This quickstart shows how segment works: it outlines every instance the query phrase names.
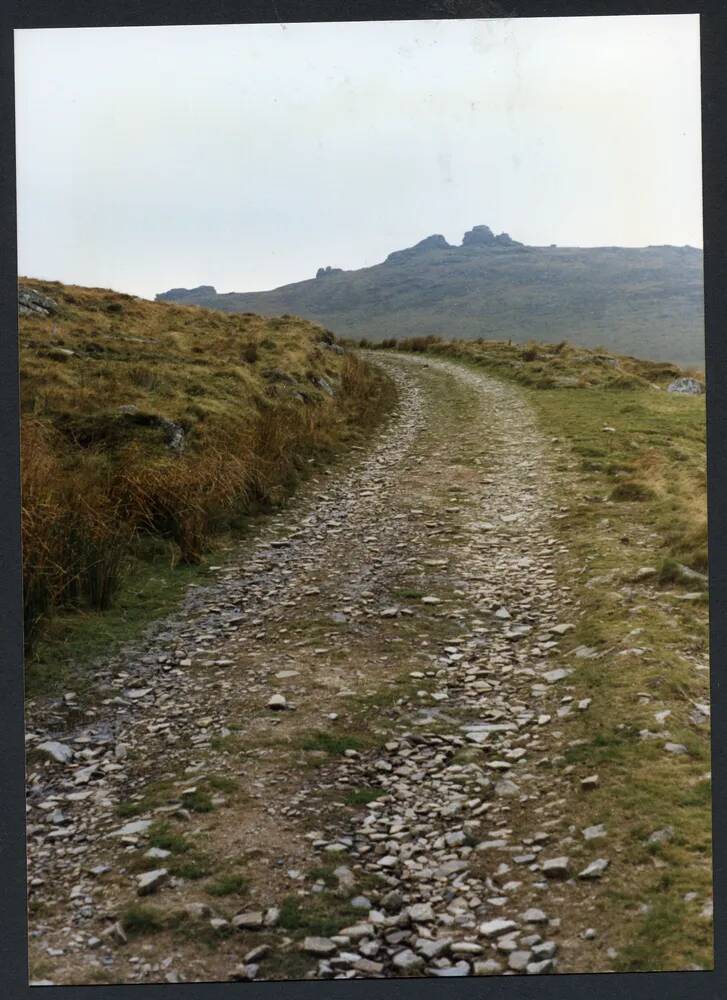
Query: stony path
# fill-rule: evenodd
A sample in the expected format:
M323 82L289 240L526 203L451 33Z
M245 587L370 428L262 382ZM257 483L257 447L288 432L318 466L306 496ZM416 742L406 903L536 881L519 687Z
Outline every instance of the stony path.
M564 825L569 795L585 795L589 781L574 783L562 761L562 719L590 707L568 694L573 658L589 650L563 651L577 607L558 577L569 558L555 537L556 520L564 515L562 457L542 435L517 389L443 362L389 357L381 361L399 384L399 409L377 443L343 470L310 482L291 503L219 567L216 583L191 588L180 610L98 669L101 703L82 707L72 692L55 705L33 705L28 721L31 950L40 981L73 982L285 977L281 955L294 950L308 959L307 975L322 977L568 972L570 955L587 947L597 932L572 919L574 901L587 909L609 862L598 827L581 834ZM194 878L173 872L168 853L147 843L150 826L169 820L213 857L215 875L241 857L256 860L244 907L212 902ZM213 951L165 935L138 946L127 940L118 915L137 894L176 905L221 937ZM327 892L325 879L303 871L332 863L339 895L350 887L349 910L361 915L331 935L294 940L280 921L280 898L291 893L304 904ZM574 836L595 842L589 864L574 866L568 856ZM339 800L352 789L373 789L376 799L352 811ZM321 732L335 739L359 733L358 749L328 753ZM243 797L211 779L218 774L243 785ZM138 806L126 823L119 819L120 802ZM200 790L211 795L203 810L194 810ZM159 866L139 874L142 855ZM166 781L162 801L148 795Z

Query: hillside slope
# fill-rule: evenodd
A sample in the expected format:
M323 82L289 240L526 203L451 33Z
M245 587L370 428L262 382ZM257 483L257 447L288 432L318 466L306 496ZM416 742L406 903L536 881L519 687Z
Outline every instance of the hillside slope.
M391 253L383 263L353 271L320 267L317 277L264 292L218 294L212 286L172 290L159 294L156 299L201 305L233 312L251 311L269 315L293 313L327 325L340 336L373 340L430 334L467 339L481 338L569 342L681 364L700 364L704 356L702 251L691 247L656 246L636 249L615 247L577 248L524 246L503 233L495 237L486 226L478 226L465 235L462 246L450 246L442 236L430 236L413 247Z
M390 398L387 379L334 343L331 333L306 320L232 316L198 308L154 303L114 292L22 278L19 292L23 482L23 525L26 627L29 635L46 612L61 607L107 608L131 559L143 555L169 562L197 563L213 535L236 527L250 510L281 501L307 469L380 419Z

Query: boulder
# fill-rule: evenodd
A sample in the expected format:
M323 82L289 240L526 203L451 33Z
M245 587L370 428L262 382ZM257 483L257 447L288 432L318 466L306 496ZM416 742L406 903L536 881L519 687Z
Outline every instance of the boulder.
M301 946L302 950L310 954L325 957L332 955L337 951L337 944L328 938L313 936L307 936L304 940Z
M146 872L139 876L137 882L137 893L141 896L152 894L168 879L168 870L163 868Z
M487 938L495 938L517 929L517 925L514 921L503 918L496 918L482 923L479 927L480 934Z
M262 928L264 923L264 916L262 911L244 911L234 916L232 920L232 924L236 929L249 930L258 930Z
M44 755L58 763L64 764L68 763L73 759L74 755L72 748L57 741L47 741L39 745L37 749L43 753Z
M422 957L416 954L410 949L405 949L394 956L393 963L397 969L407 972L421 968L424 964Z
M567 878L570 871L570 865L568 857L559 857L546 860L542 863L542 872L548 878L556 879L559 878Z
M601 858L593 861L583 870L578 875L579 879L586 880L598 879L604 874L609 865L609 860Z
M51 298L28 286L21 285L18 289L18 307L19 315L25 315L48 316L57 312L58 308L57 303Z
M675 393L699 395L705 393L705 386L703 382L691 377L679 377L667 386L667 392Z
M47 357L57 361L67 361L76 355L75 351L71 349L59 347L50 347L45 353Z
M431 904L427 902L413 904L408 907L408 913L412 921L416 923L425 922L430 922L434 920L434 913Z

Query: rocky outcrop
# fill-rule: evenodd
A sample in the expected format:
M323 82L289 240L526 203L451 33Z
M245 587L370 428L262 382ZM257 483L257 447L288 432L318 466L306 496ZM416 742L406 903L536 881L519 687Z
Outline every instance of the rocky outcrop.
M162 293L158 293L155 298L156 301L193 302L211 295L213 296L217 295L216 288L210 285L202 285L191 289L183 288L174 288Z
M418 242L412 249L415 250L442 249L451 249L451 245L446 240L444 236L440 234L433 234Z
M495 241L495 236L491 229L485 225L475 225L472 230L465 232L462 242L462 246L475 246L494 245Z
M328 277L335 274L339 274L343 273L343 268L336 268L329 266L321 267L317 270L316 275L316 279L320 279Z
M488 226L484 225L475 225L473 229L466 232L463 237L462 246L470 247L477 246L503 246L520 247L524 244L514 240L505 232L501 233L496 236Z
M502 246L521 247L525 246L522 242L516 241L511 238L508 233L502 232L495 237L495 243Z
M410 247L390 253L386 259L387 262L406 259L423 252L433 250L452 249L451 245L447 242L444 236L440 234L433 234L420 241L416 244Z
M667 391L671 393L691 394L698 395L703 394L705 390L705 384L695 378L687 377L680 377L667 386Z
M20 285L18 289L18 307L19 315L33 315L48 316L57 312L58 308L57 303L51 298L28 286Z
M163 293L162 298L240 313L251 312L269 316L296 315L326 326L342 338L378 342L384 339L434 335L465 339L511 339L519 343L568 340L584 346L621 353L628 343L630 354L661 361L666 358L681 366L701 366L704 346L702 251L679 248L550 247L522 244L504 231L496 235L488 225L476 225L465 233L461 244L452 246L437 232L406 248L393 250L381 263L342 271L324 268L309 278L263 292L229 293L202 298ZM668 315L662 314L665 296L669 302Z

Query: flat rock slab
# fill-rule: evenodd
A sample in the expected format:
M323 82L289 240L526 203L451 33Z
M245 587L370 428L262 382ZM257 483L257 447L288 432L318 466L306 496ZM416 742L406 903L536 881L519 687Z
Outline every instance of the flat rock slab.
M570 873L570 861L568 857L563 856L543 861L541 868L542 872L547 878L554 879L558 879L567 878Z
M57 741L46 741L38 745L37 750L41 752L47 757L58 763L65 764L70 762L75 756L73 749L65 744Z
M167 881L168 877L168 873L167 869L158 869L143 873L138 877L137 884L137 894L143 896L151 894L157 891L159 887Z
M314 936L310 936L305 938L301 946L302 950L310 954L325 957L332 955L337 951L337 944L328 938Z

